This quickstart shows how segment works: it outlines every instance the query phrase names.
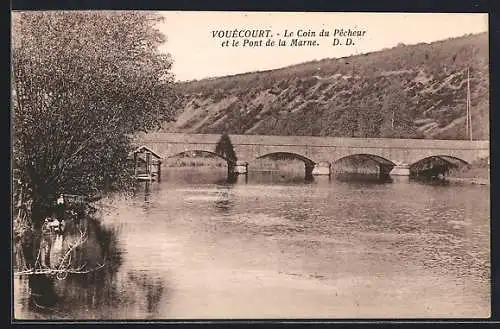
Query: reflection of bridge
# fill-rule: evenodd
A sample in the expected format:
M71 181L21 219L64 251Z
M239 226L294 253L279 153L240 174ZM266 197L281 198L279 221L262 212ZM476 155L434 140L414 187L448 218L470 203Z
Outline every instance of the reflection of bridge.
M416 170L425 170L430 169L428 163L435 162L454 167L461 163L470 163L478 159L489 157L489 141L443 140L413 139L350 138L334 137L239 135L238 135L230 135L239 163L249 162L256 159L276 154L286 155L303 161L305 165L306 176L311 175L315 166L330 166L355 156L360 157L377 165L380 173L389 173L395 165L407 165ZM149 147L164 158L168 158L187 151L202 151L213 153L221 135L211 134L150 133L137 138L136 143Z

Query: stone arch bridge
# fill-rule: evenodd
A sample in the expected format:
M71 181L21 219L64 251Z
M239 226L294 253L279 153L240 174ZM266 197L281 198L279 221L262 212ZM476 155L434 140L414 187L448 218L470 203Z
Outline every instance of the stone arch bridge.
M360 156L377 164L381 172L388 173L396 166L421 167L426 168L425 164L426 160L437 160L452 166L461 163L471 163L478 159L489 157L489 141L445 140L415 139L354 138L334 137L286 136L243 135L229 135L240 165L256 159L279 153L291 156L303 161L305 165L306 176L311 174L314 168L320 166L330 166L340 160L353 156ZM189 151L203 151L213 153L221 135L215 134L152 133L138 135L134 143L146 146L165 159Z

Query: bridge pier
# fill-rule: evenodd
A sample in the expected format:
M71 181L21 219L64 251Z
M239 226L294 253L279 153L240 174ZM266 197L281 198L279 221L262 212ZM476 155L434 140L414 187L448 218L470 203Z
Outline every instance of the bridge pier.
M161 161L158 161L157 166L157 181L160 182L161 182Z
M313 163L305 163L305 180L310 181L308 180L313 180L313 170L315 166L315 164Z
M326 175L330 176L331 174L331 163L327 162L321 162L316 164L315 163L312 173L314 175Z
M388 165L380 164L379 167L379 177L382 178L386 178L390 176L390 173L394 167L393 165Z
M234 167L233 169L234 173L238 174L242 174L246 175L248 172L248 162L242 162L238 161Z
M237 180L239 175L245 175L245 180L247 183L248 177L248 163L246 162L238 162L234 163L232 162L228 162L227 165L228 171L227 178L228 182L232 182L233 184Z

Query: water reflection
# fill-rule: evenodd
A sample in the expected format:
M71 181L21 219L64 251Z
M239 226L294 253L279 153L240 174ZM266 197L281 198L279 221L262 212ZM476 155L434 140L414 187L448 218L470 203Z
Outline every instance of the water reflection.
M417 176L413 177L411 176L410 175L409 180L418 184L430 185L439 186L444 186L449 185L449 181L445 179L439 179L435 177L429 176Z
M333 175L333 178L339 181L344 182L366 182L384 184L393 182L393 178L391 176L374 174L366 174L348 173L345 173L341 174L337 174Z
M57 252L50 251L52 263L66 261L64 268L68 272L59 272L22 276L16 279L15 285L20 287L22 301L15 310L16 317L29 318L95 319L112 317L117 313L123 318L134 317L134 312L123 312L124 304L133 309L138 309L137 313L141 319L146 314L153 316L157 311L157 305L162 298L166 285L163 278L152 278L148 272L140 272L136 270L129 270L125 277L119 275L123 260L122 253L118 240L118 233L116 229L104 226L94 218L80 219L79 223L72 221L67 224L67 229L63 237L62 246ZM85 240L72 250L76 240L81 239L82 225L85 232ZM56 269L63 268L57 264ZM70 257L64 258L65 254Z
M262 171L250 171L248 174L248 180L254 184L292 184L294 185L314 182L315 177L310 178L306 179L304 175L304 169L300 170L284 170Z
M217 198L215 204L215 208L222 212L226 213L233 207L234 203L232 199L231 190L232 189L230 185L226 186L222 185L217 185L216 189L217 191Z
M165 288L165 284L163 280L158 277L154 278L149 275L149 273L142 271L128 271L127 274L127 279L132 283L127 286L134 288L136 292L140 292L144 295L145 299L146 312L148 313L150 317L154 317L158 312L159 303L163 297L163 295Z
M16 314L22 318L162 319L179 318L229 318L442 317L487 316L489 308L489 188L480 186L437 186L412 182L406 177L395 177L392 181L362 180L341 180L318 175L310 185L304 182L303 168L288 172L249 172L247 182L240 175L236 182L227 183L225 167L213 170L180 168L165 170L161 184L152 184L145 202L145 189L130 200L116 200L117 212L100 218L86 243L90 249L76 260L98 266L103 260L116 266L106 266L92 274L72 275L63 280L52 279L57 299L49 311L27 307L28 285L25 278L16 282Z

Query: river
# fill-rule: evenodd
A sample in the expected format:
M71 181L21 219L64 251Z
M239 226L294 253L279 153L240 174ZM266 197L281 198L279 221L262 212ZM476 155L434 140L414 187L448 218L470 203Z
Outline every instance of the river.
M247 180L241 175L235 184L224 183L225 169L178 168L164 171L161 183L153 183L148 191L140 190L131 200L117 196L109 200L102 213L102 225L115 231L119 263L108 274L89 278L56 280L56 290L60 299L53 307L40 309L29 304L27 278L16 278L14 282L14 312L17 319L156 319L345 318L381 318L490 317L490 220L489 187L470 185L432 185L409 181L407 177L397 177L391 182L341 181L318 176L311 182L303 182L303 171L294 176L277 172L249 173Z

